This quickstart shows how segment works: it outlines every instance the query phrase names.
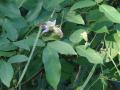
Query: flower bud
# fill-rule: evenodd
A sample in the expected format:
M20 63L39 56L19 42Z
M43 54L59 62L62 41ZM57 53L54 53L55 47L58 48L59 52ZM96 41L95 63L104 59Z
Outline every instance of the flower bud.
M80 34L85 41L87 42L88 41L88 37L87 32L84 32Z

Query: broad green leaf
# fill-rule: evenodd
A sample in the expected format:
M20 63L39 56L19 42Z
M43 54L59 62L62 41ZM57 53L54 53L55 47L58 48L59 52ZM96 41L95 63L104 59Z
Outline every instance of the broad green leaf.
M11 19L11 23L18 32L19 34L19 38L25 37L24 36L27 32L28 30L29 32L29 27L27 21L28 20L26 20L22 17L18 18Z
M24 62L28 60L28 57L24 55L16 55L11 57L8 59L9 64L10 63L19 63Z
M18 48L11 43L7 43L5 44L1 47L0 48L1 51L9 51L17 49Z
M16 42L13 42L14 45L18 47L29 51L30 49L30 47L32 47L34 43L35 39L36 38L26 38L28 39L24 39ZM43 41L39 39L37 45L38 46L44 47L42 46L44 46L44 42Z
M80 29L75 31L70 35L69 39L70 41L76 44L78 43L83 39L80 34L86 31L84 29Z
M49 46L45 48L43 52L43 57L42 55L45 70L46 76L46 78L50 85L56 90L57 90L57 86L60 80L61 74L61 65L59 60L59 56L58 56L57 52L52 49L51 50L51 46L50 48Z
M0 40L1 44L0 42L0 50L3 51L9 51L17 49L15 48L17 47L13 45L8 39L4 38L1 37Z
M103 27L97 30L94 31L97 33L109 33L107 28L108 27L104 26Z
M51 17L52 12L47 11L43 9L42 9L39 15L35 20L35 21L30 23L38 25L40 23L44 23L48 21Z
M95 0L96 3L100 3L104 1L102 0Z
M79 24L83 24L84 26L85 23L81 15L79 14L75 14L75 12L71 11L69 12L68 12L65 18L67 21Z
M44 8L48 10L53 10L57 8L60 4L61 3L65 1L66 0L45 0L44 3Z
M10 18L16 18L21 17L21 15L19 9L15 3L11 3L7 2L8 3L0 3L0 15L4 16L5 17L6 16Z
M11 64L6 62L2 60L0 60L0 78L3 84L7 86L8 87L10 87L10 83L13 77L14 72L12 67Z
M17 40L18 36L19 36L17 31L15 27L12 25L10 20L6 19L4 19L3 24L3 26L2 26L4 30L5 30L8 38L13 41Z
M115 23L120 23L120 14L114 7L104 4L103 4L99 6L99 10L103 13L104 13L106 17L110 20Z
M11 20L12 25L19 31L17 32L23 33L27 31L23 28L26 28L28 25L26 20L22 17L18 18L11 19Z
M38 2L38 1L42 1L44 0L25 0L27 1L23 4L23 8L24 7L29 10L30 10L36 7L36 6ZM19 3L21 0L16 0L19 1L19 2L16 3L20 5Z
M86 57L90 63L97 64L103 64L103 59L98 52L97 52L91 48L86 48L85 46L81 45L82 46L77 46L76 49L77 53L81 56Z
M19 40L21 41L13 42L14 45L22 49L24 49L30 51L30 49L29 44L28 46L26 42L25 44L25 40Z
M49 43L48 42L48 47L50 47L59 53L67 55L76 55L76 52L75 51L70 44L60 41L54 41Z
M80 1L75 3L71 8L71 10L79 9L87 7L90 7L96 5L96 2L95 2L91 0L82 0Z
M28 15L27 16L27 21L30 22L31 22L36 19L39 15L42 8L43 2L41 1L39 1L35 9L29 11Z
M7 52L3 51L0 51L0 56L9 57L16 54L16 51Z
M99 31L98 33L103 31L104 30L101 31L100 29L104 29L106 33L108 32L107 28L109 28L114 24L106 18L102 16L102 18L101 18L95 22L96 23L91 24L91 28L90 31L96 31L94 32Z
M91 10L86 14L86 18L88 22L99 21L97 20L101 19L101 16L102 18L104 14L99 11L99 9L93 9L95 10Z

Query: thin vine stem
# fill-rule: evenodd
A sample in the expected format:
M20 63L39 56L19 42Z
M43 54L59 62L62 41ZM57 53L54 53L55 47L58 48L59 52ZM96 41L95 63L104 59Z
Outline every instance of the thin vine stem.
M34 52L39 38L41 31L41 27L40 27L36 37L35 41L33 45L33 47L31 51L30 55L28 59L27 64L26 64L24 69L20 77L16 87L18 87L18 86L21 82L22 81L25 74L29 65Z
M90 90L91 87L95 85L98 81L99 79L100 81L100 75L88 88L87 90Z
M111 56L108 54L109 57L116 69L118 74L119 74L120 77L120 72L118 68L117 67L117 66Z
M90 42L91 43L89 44L90 46L95 39L97 35L96 33Z
M18 68L19 70L19 77L21 74L21 69L20 64ZM22 90L21 87L21 82L18 87L18 90Z
M97 65L95 64L91 70L87 78L84 83L80 88L80 90L84 90L84 89L88 83L92 76L95 71Z
M81 68L80 64L79 66L78 73L76 75L74 82L75 83L79 77L80 72Z

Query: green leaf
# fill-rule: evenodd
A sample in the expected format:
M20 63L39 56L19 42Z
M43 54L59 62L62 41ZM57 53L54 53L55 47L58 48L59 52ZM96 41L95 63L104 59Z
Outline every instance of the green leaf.
M48 44L49 48L50 47L59 53L67 55L76 55L76 53L74 49L73 50L72 46L67 43L60 41L54 41L49 43Z
M30 22L31 22L36 19L39 15L42 8L43 2L41 1L40 0L37 4L36 8L32 10L30 10L27 16L27 21Z
M1 41L0 46L0 50L2 51L6 51L15 50L16 48L17 47L13 45L8 39L4 38L0 38L0 43Z
M95 10L90 10L86 15L87 22L88 21L90 22L94 21L98 21L100 19L101 21L101 16L102 18L104 14L99 11L99 9L93 9Z
M94 31L97 33L109 33L107 28L108 27L104 26L103 27L97 30Z
M85 46L81 45L82 46L77 46L76 49L77 53L81 56L86 57L90 63L97 64L103 64L103 59L98 52L97 52L91 48L86 48Z
M15 18L11 20L10 20L12 25L13 25L20 34L22 33L26 33L26 30L25 29L28 25L26 20L22 17L18 18Z
M96 22L91 25L91 28L90 31L94 31L97 32L98 31L98 33L102 33L103 31L107 33L108 31L107 28L110 28L114 24L106 18L102 16L102 18L99 18L99 20L96 20ZM100 30L100 29L102 29ZM101 30L102 30L102 31ZM105 30L105 31L104 30Z
M25 39L15 42L13 42L14 45L18 47L29 51L30 49L30 47L32 47L35 40L35 38L31 37L26 39ZM39 39L37 45L38 46L44 47L42 46L44 46L44 42L43 41Z
M75 31L70 35L69 39L70 41L76 44L78 43L83 39L80 34L86 31L84 29L80 29Z
M14 45L22 49L24 49L30 51L30 49L29 44L28 46L26 42L25 44L25 40L19 40L21 41L13 42Z
M4 17L6 16L12 18L16 18L21 17L21 15L19 9L15 3L11 3L7 2L8 3L0 3L0 12L1 16L5 16Z
M7 86L8 87L10 87L10 83L13 77L14 72L12 67L11 64L6 62L2 60L0 60L0 78L3 84Z
M52 12L50 12L46 10L42 9L39 15L39 18L38 16L34 22L30 22L34 25L34 24L38 25L40 23L44 23L48 21L51 17Z
M66 0L45 0L44 4L44 8L48 10L52 10L56 8L60 5L60 3L64 2Z
M110 20L115 23L120 23L120 14L114 7L104 4L103 4L99 6L99 10L103 13L104 13L106 17Z
M4 19L3 24L3 29L6 31L7 35L8 38L13 41L17 40L18 36L18 33L15 27L12 25L10 20L6 19Z
M43 52L43 58L42 56L45 69L46 77L46 78L50 85L56 90L57 90L57 86L60 80L61 74L61 65L59 59L59 57L56 51L55 51L49 47L46 47Z
M10 57L11 56L16 54L16 51L7 52L3 51L0 51L0 56Z
M95 0L96 3L100 3L104 1L102 0Z
M5 44L3 45L5 46L0 47L0 50L3 51L9 51L17 49L18 48L11 43L7 43Z
M96 5L96 2L95 2L91 0L81 0L83 1L76 2L71 8L71 10L79 9L87 7L90 7Z
M9 64L10 63L19 63L24 62L28 60L28 57L24 55L16 55L11 57L8 59Z
M38 1L42 1L44 0L28 0L30 1L26 0L24 4L23 3L23 7L24 7L29 10L30 10L36 7L36 6L38 2ZM20 4L21 0L17 0L17 5L18 3L20 7Z
M27 21L28 20L26 20L22 17L23 18L19 18L15 19L17 18L11 20L11 23L18 32L19 34L19 38L23 38L27 32L28 30L29 32L29 27Z
M65 18L67 21L79 24L83 24L84 25L85 24L83 19L81 15L80 14L76 15L75 12L71 11L69 12L68 12Z

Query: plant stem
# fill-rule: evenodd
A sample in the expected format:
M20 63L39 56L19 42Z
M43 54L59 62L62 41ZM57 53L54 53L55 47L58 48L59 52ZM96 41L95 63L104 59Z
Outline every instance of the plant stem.
M33 45L33 48L32 49L29 57L26 65L25 66L24 71L23 69L22 75L21 75L16 87L18 87L18 86L21 82L26 72L32 57L36 47L41 31L41 29L40 27L36 37L35 41Z
M118 68L117 67L117 66L111 56L108 54L109 57L116 69L120 77L120 72Z
M89 89L96 84L99 79L100 81L100 75L88 88L87 90L91 90Z
M79 67L79 69L74 81L74 84L76 82L79 77L80 72L81 68L80 64Z
M91 70L87 78L84 83L80 88L80 90L84 90L84 89L88 83L92 76L95 70L97 65L95 64Z
M19 70L19 78L21 74L21 69L20 64L18 68ZM21 82L18 87L20 88L17 90L21 90Z

